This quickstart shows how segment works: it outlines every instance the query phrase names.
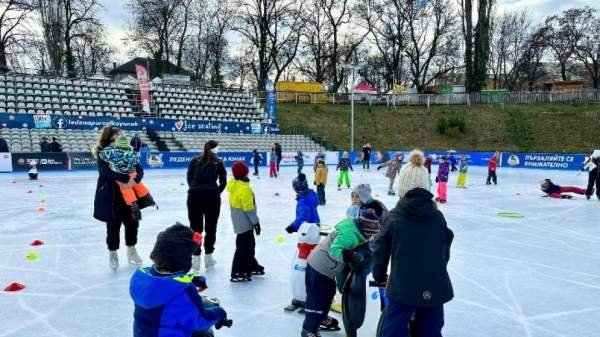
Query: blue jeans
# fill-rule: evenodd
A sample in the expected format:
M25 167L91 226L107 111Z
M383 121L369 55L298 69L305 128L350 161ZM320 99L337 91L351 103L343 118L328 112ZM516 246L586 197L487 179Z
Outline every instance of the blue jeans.
M399 304L390 298L388 298L388 303L383 313L383 322L377 337L409 337L409 323L413 315L415 315L416 320L412 323L416 325L415 330L418 331L417 336L422 337L442 337L442 330L444 323L444 318L443 305L432 307L417 307L407 306Z

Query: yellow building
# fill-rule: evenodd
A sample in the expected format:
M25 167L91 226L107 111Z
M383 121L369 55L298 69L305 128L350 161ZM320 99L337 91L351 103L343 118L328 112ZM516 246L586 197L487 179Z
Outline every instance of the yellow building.
M331 100L328 97L322 84L317 82L303 82L283 81L279 81L276 85L277 101L280 102L307 103L327 103Z

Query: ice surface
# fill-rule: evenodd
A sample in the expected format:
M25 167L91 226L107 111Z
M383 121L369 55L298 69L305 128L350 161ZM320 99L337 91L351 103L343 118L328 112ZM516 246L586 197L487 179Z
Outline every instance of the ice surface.
M484 169L471 167L469 177L469 188L461 191L452 187L456 175L451 176L448 204L440 206L456 236L449 266L456 296L446 307L445 336L460 337L545 337L558 336L591 337L600 335L600 208L597 200L587 201L581 195L572 200L553 200L542 197L536 182L549 176L558 184L584 185L587 177L571 172L499 169L499 186L484 186ZM92 205L97 173L91 171L70 173L42 172L40 182L28 182L25 173L0 175L0 284L2 288L12 282L21 282L28 287L19 293L0 292L0 336L131 336L133 306L128 294L128 280L134 268L124 265L125 249L120 250L121 267L116 274L108 269L104 224L92 219ZM210 288L205 294L219 298L234 322L234 328L217 331L215 336L274 337L299 336L303 316L297 313L286 313L281 309L290 301L289 279L291 259L295 249L295 238L282 230L293 219L294 201L290 182L296 169L284 168L279 179L262 178L253 180L263 232L257 241L257 258L266 266L267 276L245 284L232 284L228 281L235 240L232 230L225 192L219 227L216 252L217 266L206 274ZM160 210L145 210L140 232L138 248L147 265L150 251L158 232L178 220L187 225L185 170L148 170L144 179L160 206ZM335 171L331 169L327 189L328 205L319 209L324 224L334 224L343 218L350 199L349 190L335 191ZM354 183L371 183L375 192L391 209L397 200L386 195L387 180L382 173L357 171L350 174ZM378 315L378 301L372 299L368 293L368 317L358 336L374 337ZM514 211L526 216L522 219L499 218L499 211ZM29 261L24 257L32 251L40 254L39 260ZM28 246L35 238L44 241L45 245L37 247ZM287 238L283 244L276 244L275 237L282 234ZM341 337L343 332L322 335ZM47 211L37 212L41 204Z

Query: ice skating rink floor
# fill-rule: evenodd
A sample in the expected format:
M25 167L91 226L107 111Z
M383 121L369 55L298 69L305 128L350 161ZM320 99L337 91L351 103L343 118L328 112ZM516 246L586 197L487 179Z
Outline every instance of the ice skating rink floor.
M575 172L499 169L499 186L484 186L485 169L471 167L466 191L453 188L456 175L451 176L448 204L439 206L456 235L449 267L455 291L455 299L446 306L445 337L550 337L555 336L592 337L600 335L600 206L597 200L588 201L581 195L570 201L542 198L537 183L540 179L551 178L558 184L584 186L586 177ZM133 304L129 297L128 284L133 268L125 264L125 249L120 250L121 266L116 274L108 269L104 224L92 219L92 207L97 174L94 170L70 173L41 172L40 182L28 182L25 173L0 175L0 289L12 282L23 283L27 288L17 293L0 292L0 336L26 337L31 336L114 337L131 336ZM264 177L253 181L263 233L257 240L257 258L266 267L267 275L248 284L230 284L229 275L235 240L230 219L227 196L224 192L215 254L218 264L206 273L210 289L204 293L219 298L234 322L233 328L217 331L215 336L274 337L299 336L303 315L296 313L286 313L281 309L290 301L289 279L291 259L295 250L296 237L285 234L283 228L293 219L295 203L291 183L295 168L284 168L279 179ZM146 170L145 181L160 206L160 210L145 210L140 230L138 249L147 266L150 262L148 256L159 231L177 221L187 224L185 170ZM330 168L327 206L319 209L323 224L334 224L343 218L350 199L350 190L335 191L335 168ZM358 168L351 176L353 183L369 183L390 209L398 199L386 195L387 179L379 171L364 172ZM374 337L379 303L369 289L367 318L358 336ZM525 217L519 219L499 217L497 212L518 212ZM32 247L28 244L37 239L45 242L44 246ZM24 257L33 252L40 256L36 261ZM275 237L284 234L286 241L278 244ZM322 334L342 337L343 332Z

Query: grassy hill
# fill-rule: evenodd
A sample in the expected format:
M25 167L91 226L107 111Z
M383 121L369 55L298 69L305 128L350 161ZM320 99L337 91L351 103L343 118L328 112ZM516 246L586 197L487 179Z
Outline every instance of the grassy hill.
M553 104L491 105L457 106L432 106L430 110L425 107L394 107L355 105L355 148L359 148L368 141L377 149L399 149L418 148L436 150L456 149L463 150L541 151L554 152L587 152L591 149L600 147L600 103L581 103L563 104ZM332 149L348 149L350 145L350 105L310 104L278 104L279 122L284 129L295 128L304 129L316 137L328 143Z

